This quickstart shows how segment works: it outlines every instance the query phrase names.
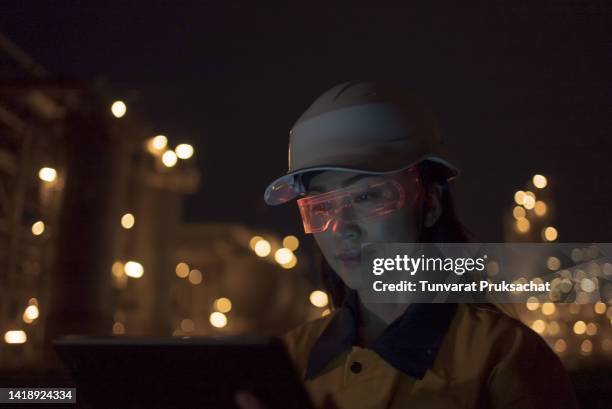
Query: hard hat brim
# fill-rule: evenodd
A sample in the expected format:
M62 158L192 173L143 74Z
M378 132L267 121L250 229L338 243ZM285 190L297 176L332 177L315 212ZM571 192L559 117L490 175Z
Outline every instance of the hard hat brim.
M445 179L449 181L459 176L460 170L442 158L435 156L429 156L405 166L390 170L370 170L359 167L327 166L315 166L292 171L278 178L269 184L264 193L264 201L269 205L278 205L283 204L306 194L306 188L301 182L301 175L312 172L325 171L340 171L376 175L383 175L395 173L409 168L425 160L436 162L445 166L448 171Z

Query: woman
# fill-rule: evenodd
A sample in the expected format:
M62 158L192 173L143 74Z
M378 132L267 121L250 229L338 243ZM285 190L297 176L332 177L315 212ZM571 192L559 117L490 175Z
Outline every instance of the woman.
M453 211L449 182L459 174L458 170L445 160L433 116L421 101L392 87L374 83L344 83L333 88L318 98L298 120L290 132L289 172L272 183L265 192L265 201L272 206L297 198L306 233L312 233L324 257L323 274L334 308L332 314L305 324L285 335L286 344L317 407L368 408L575 408L576 404L570 383L558 359L539 336L517 321L486 304L367 303L361 295L364 289L358 272L363 256L360 244L370 242L402 243L449 242L467 242L468 236ZM254 396L243 393L236 398L242 408L263 408Z

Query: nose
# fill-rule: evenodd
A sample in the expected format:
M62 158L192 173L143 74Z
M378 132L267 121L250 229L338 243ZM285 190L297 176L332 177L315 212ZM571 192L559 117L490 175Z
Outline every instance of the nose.
M332 223L331 228L332 234L339 237L344 240L353 240L358 239L361 235L361 231L358 225L351 221L347 221L339 217L337 217Z
M334 218L332 219L331 230L333 235L341 238L342 239L357 239L360 235L360 231L359 227L355 222L355 210L348 199L346 199L336 208Z

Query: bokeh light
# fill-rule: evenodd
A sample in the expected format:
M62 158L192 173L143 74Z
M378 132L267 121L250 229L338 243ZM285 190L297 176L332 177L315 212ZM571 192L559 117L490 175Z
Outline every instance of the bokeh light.
M287 248L292 251L296 251L299 246L299 241L297 237L292 235L288 235L283 239L282 243L283 247Z
M542 334L546 329L546 324L543 320L539 319L538 319L534 321L531 326L532 329L539 334Z
M27 324L30 324L34 321L26 314L25 310L23 314L22 313L22 318L23 322Z
M172 150L167 150L162 156L162 162L165 166L170 168L171 167L175 166L178 160L176 155L175 152L171 151Z
M270 243L266 240L263 239L258 241L255 245L254 250L258 257L265 257L269 255L271 251L271 247Z
M553 346L553 349L558 353L563 353L565 352L567 348L567 344L565 340L561 339L557 339L559 340L556 340Z
M552 241L551 242L556 240L558 236L558 232L557 231L554 227L550 226L544 229L543 234L545 240L550 241Z
M35 305L30 305L25 309L24 314L29 320L34 320L38 318L39 316L39 311L37 306Z
M551 315L555 313L556 309L555 304L551 302L547 302L542 305L542 313L545 315Z
M549 270L554 271L555 271L559 269L561 265L560 260L556 257L552 256L547 259L547 266Z
M122 262L118 261L117 261L115 262L114 262L111 268L111 271L114 277L119 277L123 276L124 272L124 265Z
M523 201L525 196L525 192L520 190L515 193L514 198L515 202L519 205L523 205Z
M526 214L526 213L525 209L521 206L515 206L513 210L513 217L517 220L524 218L525 218Z
M538 309L540 305L540 304L537 298L532 296L528 298L526 304L526 308L531 311L534 311Z
M180 159L184 159L182 160L188 159L192 157L194 153L194 149L191 145L187 144L179 144L175 149L176 156Z
M46 182L51 182L55 181L57 177L57 173L55 169L53 168L48 167L44 167L40 169L38 174L40 179Z
M580 282L580 286L582 290L588 293L594 292L595 288L595 284L593 280L588 278L583 278Z
M43 234L45 230L45 225L43 221L37 221L32 225L31 230L33 235L38 236Z
M526 191L523 197L523 206L527 209L529 210L534 208L536 200L535 201L535 196L532 192Z
M211 324L212 325L217 328L222 328L226 326L227 324L227 319L226 315L221 312L216 311L210 314L209 320Z
M540 200L539 200L535 202L534 211L535 214L540 217L545 215L547 211L547 206L545 202Z
M190 283L194 285L198 285L202 283L203 277L201 271L196 269L192 269L189 273L188 279Z
M594 311L598 314L605 314L606 310L606 304L600 301L601 302L597 302L594 306Z
M547 185L547 181L546 177L540 174L537 174L533 176L532 180L533 184L536 188L541 189L545 188Z
M164 135L158 135L154 137L153 137L151 141L151 145L155 150L160 151L166 148L168 143L168 138Z
M253 250L255 250L255 247L257 243L261 240L263 240L263 237L256 235L251 238L249 242L249 247Z
M134 278L138 278L142 277L144 273L144 269L142 265L138 262L134 261L129 261L125 263L124 270L125 274L130 277Z
M589 336L593 336L597 334L598 330L597 324L590 322L592 323L588 323L586 327L586 334Z
M125 327L123 323L119 322L115 322L113 325L112 331L114 335L121 335L125 334Z
M177 276L181 278L185 278L189 276L190 268L188 264L183 262L181 262L176 265L175 271Z
M122 216L121 221L121 226L126 229L130 229L134 226L135 222L135 218L132 213L127 213Z
M281 265L282 267L286 269L290 269L296 266L297 264L297 258L293 255L290 261Z
M113 115L117 118L121 118L122 117L126 114L127 110L127 106L126 105L123 101L119 100L116 100L111 106L111 111Z
M218 311L223 313L227 313L228 312L232 309L232 305L231 300L226 297L222 297L217 299L214 301L214 308Z
M180 324L181 330L185 332L191 332L195 330L195 324L193 320L189 318L186 318L182 320Z
M593 348L592 342L591 341L587 339L582 342L580 348L582 353L585 354L589 354L592 352Z
M517 220L515 224L517 229L520 233L526 233L530 228L530 224L529 220L525 218L520 218L522 219Z
M10 330L5 333L4 337L4 341L8 344L21 344L26 342L27 340L27 336L25 332L21 330Z
M328 295L324 291L318 290L314 290L316 291L311 292L310 297L309 296L310 301L314 306L322 308L328 305Z
M293 255L292 251L287 248L281 248L276 251L274 256L275 260L278 264L285 264L289 263L292 259Z
M576 321L573 327L573 330L575 334L581 335L585 333L586 331L586 325L584 321L580 320L578 321Z

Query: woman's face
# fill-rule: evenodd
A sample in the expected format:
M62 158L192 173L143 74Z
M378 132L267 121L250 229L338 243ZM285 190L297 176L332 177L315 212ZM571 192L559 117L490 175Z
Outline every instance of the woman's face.
M406 197L404 206L393 212L385 215L363 220L343 220L338 217L333 219L325 231L313 234L316 241L329 265L337 272L347 286L357 290L361 287L360 271L362 258L361 249L361 243L391 243L395 242L412 243L417 242L417 222L415 218L414 200L410 197ZM385 177L381 176L365 175L353 172L337 171L326 171L314 176L310 181L308 187L308 196L329 192L336 189L383 181ZM403 174L392 178L402 184L415 182L408 179L410 174ZM414 196L415 192L411 189L407 189L405 194Z

